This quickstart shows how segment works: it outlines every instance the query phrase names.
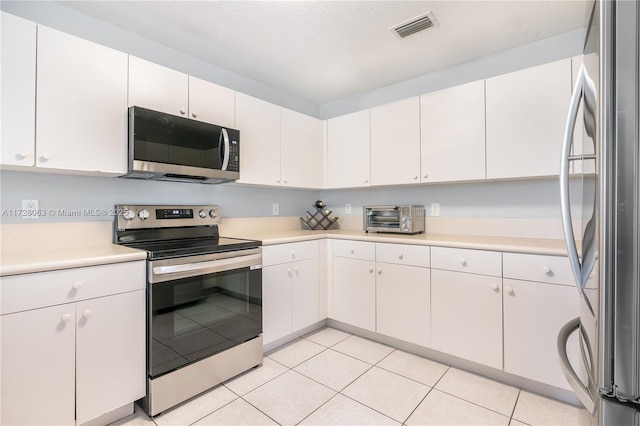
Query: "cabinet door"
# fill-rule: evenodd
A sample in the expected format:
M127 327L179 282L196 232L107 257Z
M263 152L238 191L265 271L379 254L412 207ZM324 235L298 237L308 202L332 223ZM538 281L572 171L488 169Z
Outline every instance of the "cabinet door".
M312 325L323 319L320 314L320 286L319 263L318 258L297 262L292 265L293 272L292 293L292 331L296 331L308 326Z
M188 77L189 91L189 117L197 120L206 122L224 127L235 128L235 93L233 90L190 76Z
M579 301L574 286L568 286L504 279L504 371L564 389L571 390L560 367L557 351L557 336L560 329L568 322L579 315ZM573 366L585 365L579 359L579 344L576 333L567 344L574 350L569 353Z
M323 179L322 122L318 119L281 107L281 183L285 186L305 188L322 188Z
M92 172L125 173L127 168L127 54L39 25L38 30L37 68L37 99L36 126L37 166L55 169L76 170Z
M188 112L189 92L188 75L177 71L133 56L129 56L129 90L128 105L141 107L174 115L187 117Z
M328 169L327 183L330 188L359 187L370 186L370 128L369 109L334 118L328 120L327 128L328 136Z
M434 349L502 370L502 278L431 269L431 321L432 327L431 344Z
M482 80L423 95L420 98L421 130L421 182L442 182L476 180L485 179L485 99L484 80Z
M263 286L262 310L263 314L263 344L266 345L276 340L292 333L292 282L293 270L291 264L281 264L262 268Z
M565 122L571 94L571 60L567 59L492 78L486 80L486 123L487 179L558 175L559 171L561 148Z
M426 268L377 262L376 286L376 316L377 332L386 335L423 346L429 346L430 340L430 270Z
M419 183L420 165L420 104L418 96L372 108L370 112L371 128L371 185L387 185Z
M77 303L76 308L77 327L76 358L76 424L82 424L103 414L143 397L146 392L146 372L145 289L133 292L93 299Z
M239 183L246 183L279 186L281 183L280 176L280 107L253 97L236 92L236 127L240 132L240 176Z
M35 103L36 73L36 24L4 12L0 12L1 20L1 81L1 131L0 164L7 165L33 166L35 150Z
M67 304L6 315L0 317L2 374L1 375L0 423L4 425L30 424L51 425L74 425L75 385L74 381L75 359L75 304ZM114 348L101 346L105 357L115 352Z
M375 331L376 320L375 318L376 302L374 262L352 259L333 257L333 265L332 318L336 320L368 330Z

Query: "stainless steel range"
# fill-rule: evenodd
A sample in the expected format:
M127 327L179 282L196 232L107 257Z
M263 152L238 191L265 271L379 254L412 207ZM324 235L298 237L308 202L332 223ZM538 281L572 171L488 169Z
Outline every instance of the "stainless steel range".
M114 243L147 251L147 394L142 403L149 416L154 416L244 371L261 364L263 359L262 330L262 261L260 241L219 237L220 214L218 206L199 206L187 205L173 206L117 205L114 233Z

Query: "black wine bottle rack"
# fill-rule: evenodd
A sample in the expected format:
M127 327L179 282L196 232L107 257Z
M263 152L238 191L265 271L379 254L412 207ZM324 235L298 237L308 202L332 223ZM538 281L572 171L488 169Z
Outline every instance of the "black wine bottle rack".
M312 213L307 210L307 217L300 217L301 220L309 229L314 230L321 229L326 230L332 227L337 221L339 217L331 217L332 211L314 206L316 211Z

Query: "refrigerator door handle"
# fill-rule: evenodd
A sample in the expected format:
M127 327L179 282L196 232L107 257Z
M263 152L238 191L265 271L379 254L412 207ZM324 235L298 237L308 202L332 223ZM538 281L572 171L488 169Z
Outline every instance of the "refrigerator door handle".
M578 287L580 288L581 278L581 268L572 225L569 195L569 167L574 129L577 118L580 101L582 97L584 76L584 66L581 66L572 95L564 132L561 159L559 180L560 182L560 194L562 223L570 264Z
M558 335L557 342L557 348L560 360L560 365L565 377L578 398L587 410L593 415L595 411L595 400L590 390L582 383L570 362L567 353L567 343L570 336L580 328L580 319L579 317L572 320L563 326Z

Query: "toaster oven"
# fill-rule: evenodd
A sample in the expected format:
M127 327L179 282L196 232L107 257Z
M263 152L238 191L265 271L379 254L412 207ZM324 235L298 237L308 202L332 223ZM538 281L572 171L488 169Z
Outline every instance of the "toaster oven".
M383 205L379 206L364 206L364 210L363 227L366 232L383 232L413 234L420 233L425 231L425 208L421 205L405 205L401 206L391 205Z

